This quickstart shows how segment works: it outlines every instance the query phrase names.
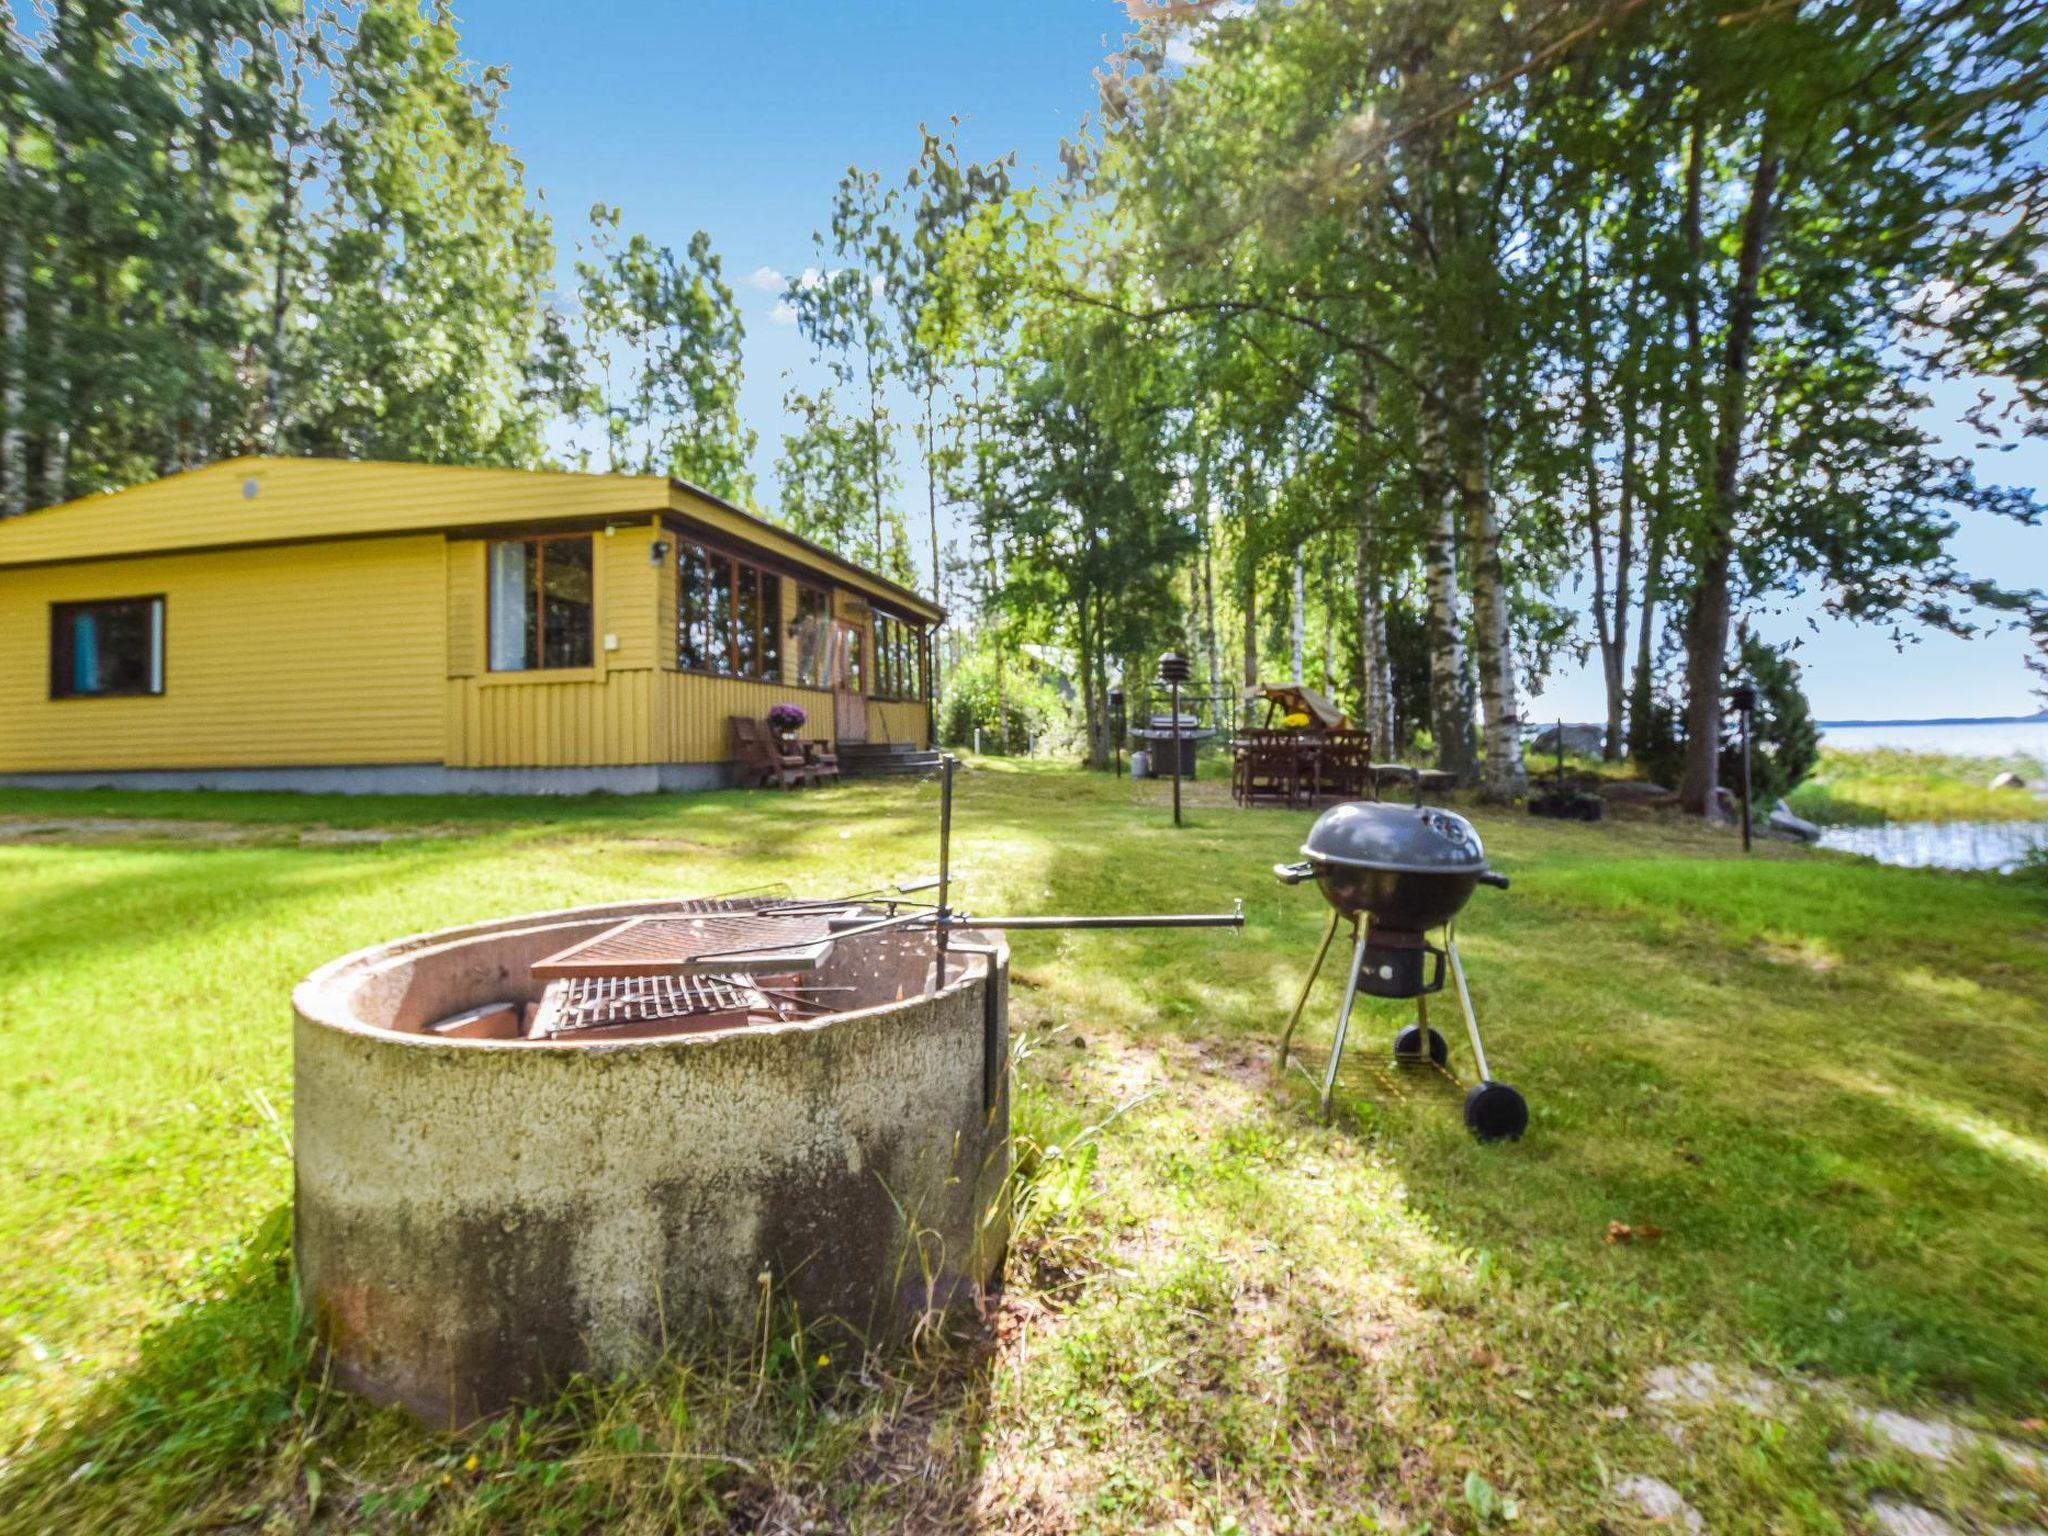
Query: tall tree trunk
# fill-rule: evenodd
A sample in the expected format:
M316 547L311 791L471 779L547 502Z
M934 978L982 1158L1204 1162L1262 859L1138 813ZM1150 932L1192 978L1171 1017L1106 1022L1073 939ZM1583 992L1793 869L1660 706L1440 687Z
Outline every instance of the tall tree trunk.
M1658 455L1653 501L1647 512L1647 537L1639 615L1634 675L1632 681L1628 721L1631 754L1640 756L1650 745L1654 698L1654 636L1662 585L1669 514L1671 460L1675 449L1675 417L1668 401L1660 406L1657 429Z
M1391 755L1395 747L1392 678L1386 631L1383 579L1379 566L1376 499L1369 499L1356 525L1356 595L1359 618L1361 673L1359 727L1370 734L1373 749L1383 755Z
M5 182L11 214L0 231L6 247L0 253L0 367L5 384L0 386L0 517L18 516L28 510L26 406L26 293L24 248L27 237L22 210L24 185L18 150L18 127L10 115L5 130ZM0 7L0 23L12 33L11 8Z
M1626 646L1635 546L1635 528L1639 472L1636 458L1639 439L1639 380L1636 307L1632 302L1624 364L1626 371L1620 390L1621 450L1612 610L1604 630L1608 643L1603 645L1608 720L1603 745L1603 759L1612 762L1621 758L1625 739ZM1638 284L1634 298L1641 298Z
M276 217L276 264L272 287L265 397L266 417L262 439L268 452L277 453L286 436L286 355L290 300L291 258L297 235L299 178L296 155L303 126L303 55L298 37L288 20L276 35L280 71L284 81L282 152L279 158L280 179Z
M943 582L939 536L936 443L934 435L934 385L929 376L924 383L925 449L933 603L944 609ZM936 648L933 654L933 675L930 685L935 698L940 688Z
M1292 680L1297 687L1304 683L1305 603L1305 581L1304 558L1301 547L1298 543L1293 555L1290 619L1290 648Z
M72 381L76 358L73 349L80 331L81 307L75 291L74 264L84 248L84 220L69 183L70 154L62 109L51 112L49 129L52 176L51 230L65 230L52 241L50 330L53 335L43 362L53 412L44 429L42 459L43 489L41 504L52 505L67 499L75 387ZM54 84L63 91L73 30L69 0L56 0L51 13L51 46L44 58Z
M1686 767L1679 793L1681 807L1696 814L1715 815L1724 669L1730 621L1732 548L1740 513L1738 498L1749 372L1760 284L1781 166L1771 122L1767 119L1749 189L1728 322L1714 450L1713 479L1697 544L1695 583L1686 625L1687 728Z
M1506 803L1526 793L1527 781L1524 763L1508 588L1501 561L1501 530L1493 495L1483 385L1474 369L1461 370L1453 440L1459 456L1458 489L1469 553L1473 610L1474 658L1478 667L1484 723L1482 793L1489 802Z
M1243 624L1243 688L1247 696L1253 695L1259 684L1258 667L1257 578L1256 532L1249 498L1247 501L1242 532L1240 605Z
M1209 468L1205 449L1200 468L1200 544L1199 555L1203 592L1204 636L1210 693L1220 709L1223 692L1213 561L1213 543L1209 491Z
M1436 743L1437 767L1461 783L1471 782L1475 767L1475 751L1464 689L1466 666L1456 567L1456 544L1459 498L1449 463L1441 398L1427 396L1422 402L1417 478L1425 517L1423 554L1428 608L1427 629L1430 654L1431 731Z

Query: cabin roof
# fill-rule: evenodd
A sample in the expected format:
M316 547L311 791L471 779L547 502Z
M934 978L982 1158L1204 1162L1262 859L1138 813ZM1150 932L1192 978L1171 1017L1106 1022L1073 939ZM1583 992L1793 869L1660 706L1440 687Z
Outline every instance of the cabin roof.
M418 533L506 530L581 520L676 518L757 546L765 552L819 571L913 617L936 621L944 612L924 597L687 481L661 476L601 474L245 455L113 492L95 494L0 522L0 569L271 544L287 544Z

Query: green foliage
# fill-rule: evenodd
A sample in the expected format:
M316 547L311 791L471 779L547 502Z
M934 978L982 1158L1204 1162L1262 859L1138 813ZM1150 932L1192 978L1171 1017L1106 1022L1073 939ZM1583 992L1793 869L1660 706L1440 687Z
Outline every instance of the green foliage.
M703 230L693 234L683 256L637 232L622 239L620 210L599 203L590 211L591 233L575 268L578 281L573 342L567 336L560 389L572 423L596 422L602 434L609 470L674 475L743 506L753 502L754 485L747 463L758 439L739 417L744 324L719 260Z
M972 748L979 728L983 751L1009 755L1024 753L1032 741L1063 742L1073 734L1073 711L1070 702L1059 693L1046 669L1027 654L1014 654L1000 661L990 645L966 655L949 673L946 691L937 709L936 728L940 740L951 747Z
M527 194L522 165L496 130L507 76L464 59L449 1L373 0L357 16L354 37L337 64L335 113L324 134L334 160L329 200L320 217L322 301L316 323L300 329L294 368L302 392L291 412L290 443L304 451L332 456L521 465L538 459L545 411L525 390L527 368L542 339L542 310L555 262L551 227Z
M1752 752L1751 783L1753 804L1766 811L1775 800L1788 794L1809 776L1819 759L1819 735L1801 684L1800 670L1787 650L1771 646L1747 634L1740 643L1734 675L1755 685L1758 700L1752 718ZM1731 709L1723 727L1720 782L1736 787L1741 783L1740 720Z

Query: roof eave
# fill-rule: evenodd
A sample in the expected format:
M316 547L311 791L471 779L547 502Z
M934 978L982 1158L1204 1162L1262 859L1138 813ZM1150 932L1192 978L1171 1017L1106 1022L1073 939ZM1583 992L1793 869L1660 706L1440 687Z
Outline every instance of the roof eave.
M780 524L774 523L716 493L672 474L669 479L670 488L698 498L796 544L823 560L852 573L886 593L899 597L923 613L935 616L935 622L944 622L948 611L932 600L837 553Z

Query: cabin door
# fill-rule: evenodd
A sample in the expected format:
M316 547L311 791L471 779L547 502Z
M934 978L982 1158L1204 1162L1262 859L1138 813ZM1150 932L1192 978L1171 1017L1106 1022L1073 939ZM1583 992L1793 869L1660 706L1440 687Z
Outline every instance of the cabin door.
M834 693L835 740L843 744L862 744L868 740L868 715L866 691L866 667L867 608L863 602L842 599L842 617L834 621L832 680Z
M835 736L839 744L861 744L866 742L868 734L867 701L861 693L841 689L835 691Z

